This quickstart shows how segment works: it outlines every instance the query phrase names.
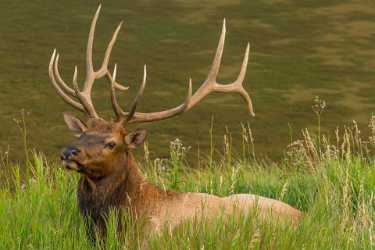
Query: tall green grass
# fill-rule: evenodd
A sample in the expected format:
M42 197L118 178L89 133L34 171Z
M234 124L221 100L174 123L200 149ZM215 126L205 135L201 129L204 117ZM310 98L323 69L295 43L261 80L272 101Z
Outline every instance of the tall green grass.
M305 213L302 222L297 229L258 223L253 216L224 219L220 217L212 223L200 222L187 222L171 232L167 229L159 236L155 236L150 239L148 245L149 249L374 249L375 239L374 223L375 219L375 170L373 162L354 157L344 160L337 159L321 161L312 171L308 168L295 168L283 163L271 166L255 162L234 161L229 165L222 161L198 170L187 169L183 160L176 151L170 160L150 162L143 165L143 172L149 180L164 188L171 188L180 191L206 192L222 196L237 193L251 193L279 199L300 209ZM102 242L92 243L86 238L83 220L79 215L76 199L76 188L78 175L65 172L59 164L49 163L41 155L33 154L28 173L21 175L18 166L7 165L8 178L2 183L0 193L0 249L124 249L137 249L143 246L142 226L125 217L125 233L116 235L117 216L114 212L108 219L108 238Z
M319 129L317 136L310 135L309 130L304 130L301 139L290 143L283 160L277 163L257 159L254 148L254 141L250 126L243 126L243 140L242 151L236 155L232 150L230 132L224 136L224 148L222 155L214 154L215 148L212 146L206 158L198 161L199 168L191 168L191 161L186 161L188 149L179 139L171 142L169 158L150 160L147 143L144 148L145 156L140 165L147 179L163 188L186 192L203 192L223 196L239 193L250 193L281 200L301 210L304 214L301 224L297 228L269 223L260 223L254 214L238 215L228 218L219 217L213 221L188 221L171 231L167 228L159 235L145 234L143 221L135 221L130 217L119 218L114 210L107 219L108 228L107 237L94 243L86 237L84 223L78 211L76 197L76 188L79 176L63 169L60 164L46 160L42 154L29 154L25 141L25 151L29 156L25 166L14 165L8 161L6 157L0 157L0 181L0 249L140 249L146 246L151 249L308 249L375 249L375 163L374 159L375 137L375 117L371 117L370 126L370 137L364 140L355 122L341 131L337 130L333 139L321 134ZM118 220L122 221L123 233L117 233Z

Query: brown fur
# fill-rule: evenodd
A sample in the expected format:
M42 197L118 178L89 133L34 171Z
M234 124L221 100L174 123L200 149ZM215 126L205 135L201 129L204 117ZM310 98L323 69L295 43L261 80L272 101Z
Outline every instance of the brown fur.
M111 123L96 119L89 121L87 127L83 129L81 136L74 145L81 150L79 154L63 162L67 168L75 169L82 174L79 184L78 191L79 208L83 216L88 219L104 234L105 226L104 220L110 209L116 209L123 213L130 213L137 218L141 216L147 219L149 231L153 233L159 232L162 227L166 225L172 228L188 219L204 217L208 219L214 218L222 213L227 214L232 214L238 209L245 213L257 209L261 217L276 220L288 220L296 225L302 216L300 211L282 202L258 196L246 194L232 195L228 197L221 197L200 193L183 193L172 191L166 191L147 181L142 175L130 150L135 147L136 137L127 138L133 134L128 132L118 123ZM103 146L108 138L118 144L110 152ZM77 128L75 122L81 122L70 117L66 120L70 129Z

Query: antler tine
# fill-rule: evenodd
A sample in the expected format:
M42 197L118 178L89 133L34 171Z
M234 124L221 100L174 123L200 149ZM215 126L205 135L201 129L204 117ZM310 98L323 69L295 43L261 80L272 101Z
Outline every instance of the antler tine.
M83 105L73 99L67 94L62 90L60 86L56 80L53 69L53 65L55 64L56 54L56 49L54 49L54 50L51 57L49 65L49 76L53 85L55 88L59 96L66 102L71 105L75 108L81 111L85 111Z
M66 92L73 96L75 95L75 91L68 86L64 81L61 76L59 70L59 58L60 58L58 53L57 53L54 64L54 72L58 82L60 83L60 85L63 89Z
M92 56L93 50L94 35L95 33L96 25L100 12L101 8L101 4L99 4L99 5L93 19L91 23L88 39L86 51L86 71L87 73L86 78L85 85L84 89L88 88L87 84L90 82L91 81L89 81L92 76L94 72L93 65L93 54Z
M222 29L218 45L215 55L215 56L212 63L211 68L208 74L207 78L205 82L207 84L214 84L216 80L221 64L222 56L224 48L226 32L226 21L224 18L223 22Z
M238 91L241 95L247 104L248 109L249 113L253 116L255 116L255 113L254 113L252 101L249 95L243 86L243 82L245 78L246 75L248 62L250 50L250 43L248 43L246 49L243 61L240 72L237 79L233 84L234 85L238 86Z
M112 50L116 42L119 32L120 31L123 24L122 20L118 25L114 32L110 41L107 46L102 64L100 68L96 73L95 71L95 78L102 78L105 74L111 83L112 81L112 76L108 69L109 60L112 52ZM114 80L114 85L116 89L123 91L127 90L130 88L122 85L115 81Z
M132 118L128 120L128 123L132 123L149 122L161 120L173 117L184 112L186 109L191 99L192 95L192 81L193 80L189 79L189 83L188 92L184 102L178 106L167 110L156 112L147 113L135 112L132 117ZM127 115L130 113L124 113Z
M186 109L187 110L191 109L196 104L207 95L216 87L217 83L216 81L217 77L221 64L222 57L225 43L226 29L226 20L224 19L217 49L209 72L205 81L204 82L194 94L191 99Z
M217 81L217 76L219 72L224 48L226 31L226 21L224 19L217 49L209 72L206 79L203 83L193 95L191 93L191 78L189 82L189 93L184 103L174 108L160 112L146 113L134 113L133 118L128 122L148 122L165 119L169 118L189 110L211 92L236 92L240 94L246 102L249 113L253 116L255 115L253 109L251 98L242 85L246 74L250 47L249 44L247 45L243 61L240 72L236 80L230 84L219 84Z
M117 64L115 64L112 81L111 82L111 99L113 108L118 121L124 119L125 117L125 121L128 122L131 120L134 114L138 104L140 100L143 95L144 91L146 85L147 73L146 65L144 65L143 76L142 84L141 85L131 107L129 112L125 112L118 103L115 91L115 87L114 83L116 78L117 72Z
M146 65L144 65L143 78L143 80L136 97L135 98L131 107L130 111L127 113L126 118L126 122L129 122L133 117L135 113L138 103L142 97L144 92L145 86L146 86L147 72Z
M120 84L116 81L114 83L115 88L121 91L125 91L129 89L129 87L128 86L124 86ZM112 76L109 72L109 70L106 75L108 80L111 82L112 82Z
M74 89L76 95L78 96L80 92L77 80L78 74L77 64L74 68L73 79L72 81Z
M112 82L112 77L108 69L109 60L112 52L112 50L116 42L119 32L120 31L123 24L123 21L121 21L115 30L109 43L105 52L105 55L102 64L101 68L97 71L97 78L100 78L104 76L105 75L107 76L110 82ZM124 91L129 89L129 87L125 86L122 85L115 81L114 80L114 85L116 89Z
M117 101L115 90L116 90L115 85L116 78L117 74L117 64L115 64L112 77L111 80L111 100L115 115L116 115L117 120L120 120L122 116L123 111L122 110L120 106Z
M103 61L101 67L97 72L98 77L101 77L107 74L108 70L108 65L112 50L114 46L118 36L120 30L123 24L123 22L121 21L115 30L109 43L106 49Z
M245 53L244 55L243 62L241 66L240 72L237 79L234 83L242 86L242 84L246 75L248 62L250 50L250 43L248 43L246 47Z
M184 103L185 109L189 106L188 105L190 102L192 95L192 80L193 79L189 78L188 93L187 95Z

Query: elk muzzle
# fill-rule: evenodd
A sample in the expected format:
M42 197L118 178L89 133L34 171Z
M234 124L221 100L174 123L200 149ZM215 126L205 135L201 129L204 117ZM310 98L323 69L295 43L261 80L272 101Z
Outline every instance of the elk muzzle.
M63 149L61 155L61 159L63 162L64 167L65 167L70 170L75 170L78 172L83 172L84 168L84 166L77 161L76 158L81 152L81 151L78 147L71 145L69 145Z

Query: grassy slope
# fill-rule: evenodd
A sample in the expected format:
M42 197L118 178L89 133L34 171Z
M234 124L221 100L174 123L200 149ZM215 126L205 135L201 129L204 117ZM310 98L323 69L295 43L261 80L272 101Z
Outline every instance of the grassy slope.
M373 164L361 162L355 159L343 161L325 161L313 172L302 169L292 169L280 165L269 168L257 164L233 163L232 166L217 164L218 167L195 171L182 171L181 162L169 162L167 170L161 170L158 164L152 164L144 171L149 179L163 186L181 191L193 191L213 193L219 195L226 195L234 193L253 193L282 200L304 211L305 217L297 230L269 225L259 225L251 216L247 218L233 218L224 221L220 218L210 225L202 223L187 223L179 227L171 234L167 231L159 238L154 237L150 244L151 249L325 249L372 249L374 242L375 201L374 197L375 183L375 173ZM83 222L78 212L76 203L75 190L77 179L75 175L68 174L57 165L48 163L39 156L35 156L32 165L32 172L26 180L20 182L18 167L11 167L13 175L0 191L0 249L89 249L93 247L85 236ZM109 221L110 230L106 243L96 247L104 247L108 249L119 249L123 243L130 249L135 249L140 246L141 238L139 233L141 226L129 223L127 233L121 243L117 240L114 228L116 217L112 216Z

